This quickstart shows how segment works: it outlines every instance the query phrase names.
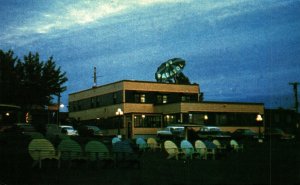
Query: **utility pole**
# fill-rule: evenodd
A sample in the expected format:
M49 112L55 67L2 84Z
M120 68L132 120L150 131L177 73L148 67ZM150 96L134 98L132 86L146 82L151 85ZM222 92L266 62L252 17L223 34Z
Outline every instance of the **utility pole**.
M298 88L299 82L291 82L288 84L293 86L293 87L295 99L295 110L297 114L298 112Z

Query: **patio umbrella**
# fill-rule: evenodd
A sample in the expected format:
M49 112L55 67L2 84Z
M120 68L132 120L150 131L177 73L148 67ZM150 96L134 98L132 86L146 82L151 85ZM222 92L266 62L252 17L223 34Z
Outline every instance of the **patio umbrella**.
M158 68L155 74L155 77L158 82L170 82L173 78L176 82L176 76L181 73L185 65L185 60L184 60L180 58L173 58L161 64Z

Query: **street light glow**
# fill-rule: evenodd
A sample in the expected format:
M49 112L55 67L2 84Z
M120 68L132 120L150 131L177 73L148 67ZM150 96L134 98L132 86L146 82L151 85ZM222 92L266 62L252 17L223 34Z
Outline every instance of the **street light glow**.
M123 115L123 112L121 108L118 108L116 112L116 115Z
M261 115L259 113L256 118L256 122L257 120L258 122L263 121L263 119Z

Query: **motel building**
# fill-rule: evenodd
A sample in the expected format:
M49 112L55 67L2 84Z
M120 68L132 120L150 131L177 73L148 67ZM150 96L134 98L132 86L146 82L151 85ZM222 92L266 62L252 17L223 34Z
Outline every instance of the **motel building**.
M216 126L221 128L221 130L233 132L236 128L249 128L257 132L264 129L264 121L256 121L257 116L261 115L263 118L264 112L264 104L260 103L246 103L218 102L202 101L199 84L184 85L180 84L164 83L145 81L136 81L124 80L104 85L94 87L85 90L69 94L69 117L76 119L83 124L92 125L96 125L103 129L107 129L110 135L115 135L120 134L127 138L135 138L138 136L154 136L158 130L166 126L179 123L203 126Z

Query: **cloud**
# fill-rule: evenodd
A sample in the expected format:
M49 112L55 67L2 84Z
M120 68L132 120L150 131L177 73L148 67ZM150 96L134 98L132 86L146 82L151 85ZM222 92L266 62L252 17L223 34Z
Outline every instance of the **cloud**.
M280 86L285 85L288 78L299 82L297 74L299 53L299 14L296 13L299 8L299 1L293 0L267 0L263 1L243 0L208 0L204 1L194 0L88 0L81 1L64 0L60 1L51 1L51 5L46 6L41 3L20 3L16 8L0 8L0 25L5 25L0 28L0 47L14 47L18 51L26 53L31 50L36 50L49 56L53 55L59 65L66 69L71 78L67 86L72 90L84 89L87 82L92 85L92 75L93 66L97 66L99 73L108 71L113 73L113 77L104 77L100 79L102 83L125 79L154 80L153 74L161 63L172 57L180 57L187 60L188 64L184 71L187 76L191 76L191 81L199 83L207 95L219 99L232 98L260 94L267 94L263 91L268 88L272 92L280 92ZM286 65L294 66L283 69L287 72L281 71ZM257 70L254 66L261 66ZM78 86L78 79L82 80ZM13 9L13 13L7 11ZM82 79L84 75L86 79Z
M179 22L176 18L185 14L192 14L196 13L203 17L203 20L207 20L212 25L216 24L216 22L251 11L277 5L276 3L266 2L262 3L255 1L240 1L236 0L226 1L220 1L166 0L142 0L138 1L134 0L116 0L106 1L108 0L96 1L87 0L85 1L61 1L55 1L46 9L44 8L39 11L39 7L35 7L35 10L30 13L31 17L23 21L21 17L18 24L14 25L6 31L7 35L1 38L0 42L8 42L13 39L20 46L37 39L30 39L29 36L36 37L36 35L41 37L46 34L51 37L61 33L60 31L75 29L82 29L90 25L103 22L104 20L121 14L126 16L119 17L119 19L128 19L128 16L134 16L133 12L137 12L141 13L149 8L149 6L166 7L173 5L178 5L170 10L164 9L157 9L157 12L147 12L156 18L154 26L165 31L170 26ZM129 17L132 19L137 19L134 17Z

